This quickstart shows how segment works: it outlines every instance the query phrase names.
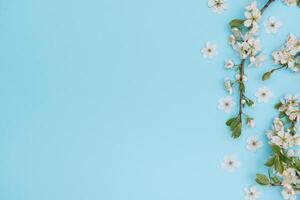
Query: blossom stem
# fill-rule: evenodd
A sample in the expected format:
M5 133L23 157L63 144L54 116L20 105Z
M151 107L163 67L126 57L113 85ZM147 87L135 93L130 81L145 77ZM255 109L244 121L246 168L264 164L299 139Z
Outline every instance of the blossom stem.
M243 89L244 85L242 84L245 71L244 73L245 61L247 60L243 59L242 60L239 68L240 78L240 82L241 82L239 86L239 97L240 95L239 102L239 115L240 123L242 123L243 107L243 103L244 91L244 87Z
M272 3L276 0L267 0L269 1L265 4L261 10L261 14L263 14L266 9L272 4L270 3Z
M283 184L282 183L274 184L276 183L271 183L271 186L283 186Z
M287 67L285 66L280 66L280 67L272 69L270 72L272 73L276 71Z

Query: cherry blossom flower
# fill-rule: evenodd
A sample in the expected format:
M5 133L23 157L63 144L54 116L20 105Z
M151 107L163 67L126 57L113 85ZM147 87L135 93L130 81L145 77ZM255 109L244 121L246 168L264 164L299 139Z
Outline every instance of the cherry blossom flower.
M231 173L232 172L233 172L240 167L240 163L236 158L234 155L229 155L231 156L224 156L224 159L222 164L221 167L226 170L226 171Z
M291 6L297 6L297 0L282 0L286 5Z
M255 200L262 194L255 188L257 187L253 186L249 188L246 188L244 189L245 193L245 200Z
M212 59L213 58L217 55L217 48L216 44L210 43L212 42L207 42L206 45L207 46L203 48L201 52L202 52L204 58Z
M244 22L244 25L247 27L251 27L256 31L258 28L258 23L261 17L261 13L259 9L257 7L257 3L255 1L250 4L250 5L246 7L246 10L244 14L246 19Z
M292 186L288 185L286 185L282 191L282 195L284 199L289 200L296 200L296 193Z
M227 96L227 97L220 99L218 104L218 108L228 114L229 113L231 112L233 107L235 106L235 102L233 100L231 96Z
M211 9L212 8L213 11L219 14L222 14L228 7L228 6L225 0L208 0L208 5Z
M272 96L272 94L270 90L266 87L260 87L255 94L255 95L257 98L259 103L267 103Z
M269 33L276 34L279 29L280 27L281 29L282 23L282 22L278 20L277 19L277 18L273 16L271 17L267 20L265 22L265 24L264 22L266 32Z
M255 152L260 148L261 148L263 144L262 141L259 140L257 136L250 136L249 138L248 136L247 143L247 149L253 152Z
M232 59L228 59L225 63L225 68L228 69L232 69L234 66L235 65Z

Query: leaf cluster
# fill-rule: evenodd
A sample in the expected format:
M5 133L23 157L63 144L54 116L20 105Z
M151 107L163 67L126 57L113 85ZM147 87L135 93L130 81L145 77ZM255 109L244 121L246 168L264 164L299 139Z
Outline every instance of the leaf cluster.
M240 117L238 116L236 117L230 118L230 119L226 121L226 125L230 128L232 135L233 138L237 138L241 135L242 129L242 122Z

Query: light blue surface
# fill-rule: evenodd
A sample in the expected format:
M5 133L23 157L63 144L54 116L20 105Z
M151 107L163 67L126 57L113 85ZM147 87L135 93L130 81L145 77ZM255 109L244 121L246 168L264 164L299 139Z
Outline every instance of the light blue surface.
M255 173L267 171L262 165L269 152L267 143L255 155L246 149L246 138L252 134L258 134L265 141L264 131L270 127L271 118L275 115L273 104L285 93L300 93L300 76L285 71L275 74L270 81L264 83L259 80L262 73L271 66L268 61L264 68L249 70L248 94L252 97L259 86L266 85L273 91L273 97L270 103L258 106L251 111L257 120L255 129L246 131L238 141L232 140L224 122L229 116L216 109L218 99L225 96L221 82L227 72L223 68L224 60L235 55L226 42L229 33L226 24L230 19L242 16L242 8L251 1L229 0L230 9L222 15L215 14L206 5L206 0L175 1L167 0L154 0L148 1L130 0L1 0L0 5L0 94L0 200L184 200L217 199L234 200L243 199L243 188L253 184ZM290 31L300 36L300 30L296 23L300 18L300 9L287 7L278 1L266 13L264 18L274 15L285 24L276 36L267 35L262 29L261 38L267 56L284 41ZM228 174L220 168L223 156L234 153L241 162L241 166L234 174ZM219 55L212 61L204 60L199 51L208 39L218 45ZM282 197L276 189L258 187L264 200L278 200Z

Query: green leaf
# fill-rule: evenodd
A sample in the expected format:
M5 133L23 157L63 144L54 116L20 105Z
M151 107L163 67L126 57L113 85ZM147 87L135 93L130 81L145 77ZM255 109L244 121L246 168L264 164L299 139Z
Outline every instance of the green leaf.
M283 154L279 153L279 156L280 160L284 162L285 163L290 164L291 163L291 159L287 156Z
M297 1L297 6L300 7L300 0Z
M249 107L253 106L254 102L254 101L248 98L245 98L245 101L248 107L249 105Z
M232 130L232 136L233 138L237 138L240 137L242 129L242 124L240 123L235 127L236 128Z
M256 182L261 185L269 185L270 184L270 180L267 178L268 177L262 174L256 174Z
M272 151L277 154L278 153L280 153L281 149L280 147L276 145L272 145Z
M241 93L245 93L245 86L243 82L240 82L240 91Z
M273 107L278 110L282 105L282 103L280 102L278 103Z
M300 160L298 159L296 159L295 162L295 166L296 170L300 171Z
M280 181L279 177L275 176L271 178L271 181L276 184L280 183Z
M300 69L300 63L295 63L294 66L295 67L298 69ZM300 7L299 4L298 6Z
M297 126L293 126L293 125L288 129L290 129L290 133L293 137L296 133L297 135Z
M230 128L232 131L237 127L240 122L240 120L238 116L232 123L231 122Z
M264 81L267 80L271 77L272 73L272 72L269 71L269 72L264 73L262 77L263 82Z
M244 25L244 20L240 19L233 19L229 24L231 28L237 28L242 29Z
M274 164L275 160L275 156L274 156L270 158L269 158L267 162L266 161L265 166L272 167Z
M226 125L228 126L232 126L230 125L238 118L234 117L232 118L230 118L230 119L226 121Z
M277 155L275 159L274 166L275 170L281 174L283 173L284 168L283 164L278 156Z
M279 118L283 118L287 115L283 112L280 112L279 117Z
M226 125L230 127L231 133L233 138L238 138L241 134L242 125L240 120L239 116L235 117L234 117L226 121Z

